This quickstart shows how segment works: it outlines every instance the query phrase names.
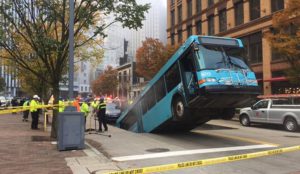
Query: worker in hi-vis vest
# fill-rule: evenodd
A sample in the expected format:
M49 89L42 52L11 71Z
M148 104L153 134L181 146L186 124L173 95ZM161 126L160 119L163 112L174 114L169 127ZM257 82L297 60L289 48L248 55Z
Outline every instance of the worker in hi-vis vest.
M30 111L32 118L31 129L38 129L38 122L39 118L37 117L39 117L38 108L37 108L39 105L39 100L38 102L39 98L38 95L34 95L32 100L30 102Z
M102 98L101 97L100 102L98 106L98 112L97 114L99 123L99 127L98 131L101 132L102 132L102 125L103 123L104 131L106 131L108 130L106 119L105 112L106 114L106 103L104 102L104 98Z

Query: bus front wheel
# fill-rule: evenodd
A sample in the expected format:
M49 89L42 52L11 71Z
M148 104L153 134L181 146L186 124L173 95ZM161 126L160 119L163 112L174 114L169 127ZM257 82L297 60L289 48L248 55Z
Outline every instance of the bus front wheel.
M172 109L174 117L175 120L180 121L178 120L183 120L186 114L186 110L183 99L181 98L183 97L176 97L172 104Z

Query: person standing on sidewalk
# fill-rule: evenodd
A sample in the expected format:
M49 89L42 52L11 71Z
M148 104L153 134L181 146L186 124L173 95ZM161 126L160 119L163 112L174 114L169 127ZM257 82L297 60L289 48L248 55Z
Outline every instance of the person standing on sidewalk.
M25 100L23 104L23 109L27 109L28 110L24 110L23 113L23 120L21 121L25 122L23 121L28 122L29 108L28 107L30 103L31 102L27 99L23 99Z
M89 113L90 112L88 102L90 101L87 100L83 102L82 101L81 108L81 112L85 113L84 114L85 124L84 128L86 128L86 119Z
M38 129L38 123L39 118L38 107L37 109L38 105L39 101L38 103L39 98L38 95L34 95L32 100L30 102L30 110L32 118L31 129L36 129L34 130Z
M105 104L103 97L102 99L101 97L100 102L98 106L98 113L97 113L99 124L99 130L97 131L102 132L102 125L103 123L104 131L106 131L108 130L106 119L105 113L106 111L106 102Z

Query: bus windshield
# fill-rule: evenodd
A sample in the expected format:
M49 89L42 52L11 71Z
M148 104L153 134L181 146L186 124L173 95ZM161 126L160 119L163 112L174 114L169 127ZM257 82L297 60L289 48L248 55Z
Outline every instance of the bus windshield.
M211 45L200 45L199 48L200 48L198 53L198 59L200 66L201 69L249 69L249 68L245 63L242 56L243 50L242 48L232 47L219 46ZM199 56L200 51L202 56Z

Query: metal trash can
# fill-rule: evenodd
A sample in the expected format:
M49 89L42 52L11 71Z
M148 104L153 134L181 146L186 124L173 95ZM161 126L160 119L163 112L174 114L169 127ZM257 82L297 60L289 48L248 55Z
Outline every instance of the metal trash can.
M85 122L84 117L84 113L80 112L77 112L75 107L69 106L70 107L66 107L65 111L58 114L57 123L58 121L57 131L58 141L57 146L59 151L65 150L82 149L84 148L84 138L85 132L84 134L85 125L84 127Z

